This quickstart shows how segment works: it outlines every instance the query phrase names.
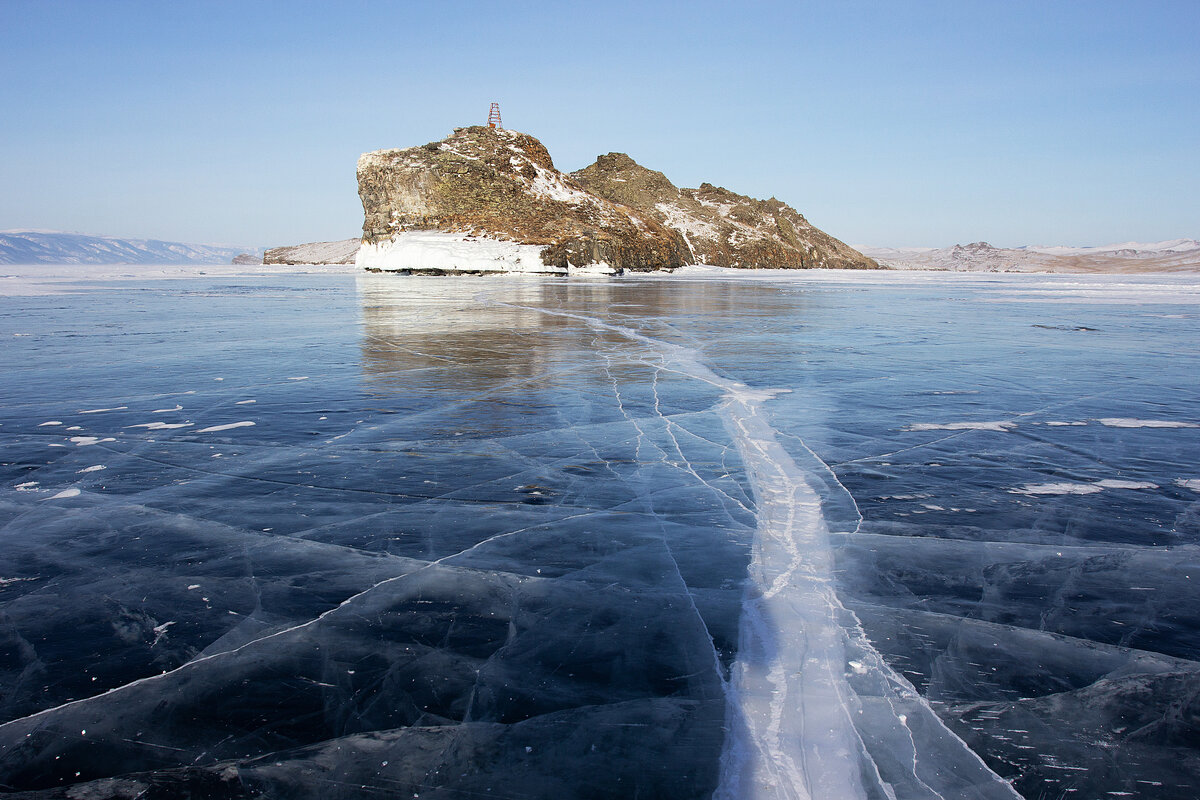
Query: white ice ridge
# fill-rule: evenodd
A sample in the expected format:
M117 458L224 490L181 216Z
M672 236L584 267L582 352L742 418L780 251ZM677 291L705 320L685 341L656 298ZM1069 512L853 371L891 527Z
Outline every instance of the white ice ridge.
M1019 795L943 725L928 705L906 681L887 666L835 594L832 578L832 555L819 495L779 440L761 408L778 391L753 389L721 376L699 361L696 352L587 315L505 303L480 295L482 301L576 320L648 346L661 360L660 369L702 381L722 390L725 417L745 465L756 498L758 522L740 624L738 653L727 689L727 732L715 800L865 800L872 797L971 797L980 800L1019 800ZM860 698L847 681L847 672L872 671L871 695ZM885 749L885 762L907 757L911 765L884 776L870 753ZM854 647L857 660L851 664L846 652L847 643Z

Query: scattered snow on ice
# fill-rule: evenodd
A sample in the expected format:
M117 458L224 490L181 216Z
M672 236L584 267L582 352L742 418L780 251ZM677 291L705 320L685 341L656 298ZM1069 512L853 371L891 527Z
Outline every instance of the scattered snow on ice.
M146 428L150 430L177 429L190 426L194 424L190 422L176 423L150 422L152 423L144 423L125 426L128 428Z
M68 439L77 446L85 446L94 445L100 443L116 441L115 438L109 437L103 438L95 436L75 436Z
M73 487L64 490L46 499L49 500L75 497L81 494L81 489Z
M1139 490L1159 488L1157 484L1143 481L1132 481L1116 479L1105 479L1091 483L1065 482L1038 484L1031 484L1008 490L1012 493L1031 496L1042 495L1091 494L1100 492L1106 489L1118 489Z
M64 424L60 421L45 421L47 422L40 423L37 427L50 426L58 426Z
M179 411L183 409L182 405L177 404L174 408L166 409L160 409L154 410L150 413L165 413Z
M1200 427L1196 423L1166 420L1145 420L1133 418L1102 418L1097 420L1102 424L1109 427L1126 428L1191 428Z
M1105 479L1098 482L1096 485L1106 488L1139 490L1142 489L1155 489L1159 488L1157 484L1143 481L1133 481L1114 479Z
M129 407L126 406L120 406L120 407L85 410L79 411L80 414L92 414L112 411L125 410Z
M1200 492L1200 479L1176 479L1175 483L1182 487L1196 492Z
M106 465L94 465L82 469L77 471L77 474L81 474L94 472L99 471L106 469Z
M1008 421L982 421L977 422L933 423L919 423L908 426L904 430L915 431L946 430L987 430L1001 432L1007 431L1015 427L1015 423Z
M1008 490L1013 493L1033 496L1040 495L1091 494L1100 492L1104 489L1096 484L1069 482L1060 482L1058 483L1031 484Z
M30 481L15 485L15 489L18 491L32 491L39 485L39 481Z
M203 428L196 431L196 433L217 432L238 428L252 426L256 424L252 421L241 421L239 422L226 424Z

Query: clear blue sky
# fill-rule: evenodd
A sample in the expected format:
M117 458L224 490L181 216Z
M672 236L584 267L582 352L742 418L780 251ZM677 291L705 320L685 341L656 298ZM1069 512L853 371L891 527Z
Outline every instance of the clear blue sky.
M884 245L941 245L985 239L997 245L1098 243L1200 236L1200 0L860 2L406 2L238 2L0 0L0 229L32 227L138 237L267 246L357 236L362 222L354 166L360 152L439 140L455 126L486 122L489 101L500 101L506 126L539 136L562 169L578 169L608 151L623 151L686 187L706 181L757 197L777 196L845 242Z

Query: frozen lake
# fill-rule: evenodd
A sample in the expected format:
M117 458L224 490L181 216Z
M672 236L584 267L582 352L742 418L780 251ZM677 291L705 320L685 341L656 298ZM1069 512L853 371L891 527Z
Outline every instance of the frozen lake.
M160 275L89 281L0 280L0 789L31 798L211 797L364 798L1011 798L1196 798L1200 792L1200 286L1195 277L691 272L665 277L574 279L526 276L427 278L364 274Z

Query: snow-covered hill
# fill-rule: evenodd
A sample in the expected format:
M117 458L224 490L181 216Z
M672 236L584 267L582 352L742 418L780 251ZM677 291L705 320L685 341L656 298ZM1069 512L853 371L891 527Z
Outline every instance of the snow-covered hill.
M1126 242L1101 246L1081 247L1055 246L1025 246L1017 248L996 248L985 242L941 248L916 247L910 248L885 248L859 245L856 249L887 267L895 269L924 269L983 272L1107 272L1200 271L1200 241L1192 239L1174 239L1155 243Z
M16 230L0 232L0 264L229 264L237 255L246 253L261 255L262 249L242 248L151 240L144 240L48 231Z
M291 246L273 248L266 251L262 260L264 264L311 265L322 264L353 264L360 245L359 237L331 242L315 242Z

